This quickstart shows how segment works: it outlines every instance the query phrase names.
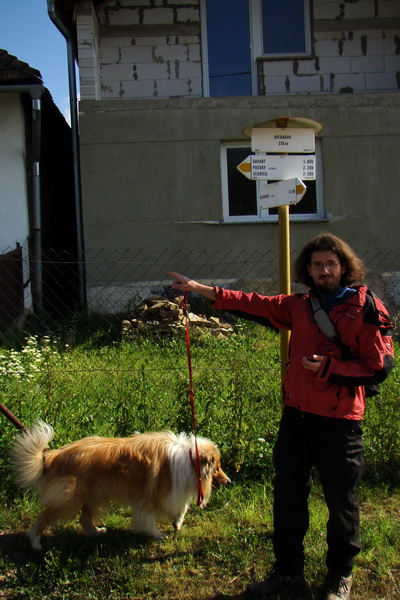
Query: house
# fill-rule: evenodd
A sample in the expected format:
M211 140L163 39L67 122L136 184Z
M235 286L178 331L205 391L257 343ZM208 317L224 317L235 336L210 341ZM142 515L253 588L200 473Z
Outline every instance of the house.
M71 186L72 158L71 133L70 128L54 103L49 92L44 86L40 72L0 48L0 176L1 180L0 199L0 330L20 322L24 315L31 310L40 313L43 309L51 310L60 306L71 306L75 303L76 276L75 268L71 263L76 255L76 236L74 194ZM58 262L57 273L53 268Z
M290 208L290 234L293 253L319 231L328 230L348 240L379 276L389 277L392 289L398 289L399 255L396 223L399 216L400 171L397 165L400 128L400 3L393 0L55 0L52 9L76 45L80 85L79 117L84 241L93 254L87 255L88 302L102 289L112 293L115 282L162 281L162 272L171 267L208 280L261 280L265 266L260 257L278 249L279 228L276 208L263 209L260 198L260 182L247 179L235 167L252 153L249 132L255 126L282 117L310 119L323 127L316 137L316 180L308 183L305 198ZM125 259L111 261L100 278L91 256L110 257L118 248ZM138 262L134 276L127 276L127 263ZM226 266L237 257L234 269ZM275 284L273 273L267 277Z

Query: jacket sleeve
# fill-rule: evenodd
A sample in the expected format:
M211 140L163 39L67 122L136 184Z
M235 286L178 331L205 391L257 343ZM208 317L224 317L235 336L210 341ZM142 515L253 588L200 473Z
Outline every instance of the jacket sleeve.
M393 368L394 364L394 350L392 338L392 332L393 326L389 316L384 306L378 298L365 307L361 328L358 337L358 349L342 360L326 356L317 377L325 381L342 385L353 386L377 385L385 380Z
M231 312L240 317L250 319L260 324L279 329L291 329L292 323L292 313L291 308L292 296L279 295L273 296L264 296L254 292L248 293L240 291L229 290L219 287L215 287L216 299L212 307Z

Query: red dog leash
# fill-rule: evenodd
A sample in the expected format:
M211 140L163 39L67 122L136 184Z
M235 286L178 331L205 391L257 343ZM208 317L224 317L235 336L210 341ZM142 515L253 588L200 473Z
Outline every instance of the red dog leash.
M22 431L26 431L26 428L20 420L8 409L7 409L5 405L0 402L0 410L9 420L11 422L20 430Z
M185 314L185 333L187 352L188 359L189 381L190 385L189 390L190 400L192 419L192 423L194 434L196 461L193 460L191 451L190 455L192 462L196 468L198 480L198 490L197 505L200 506L204 498L202 488L202 484L200 462L200 458L198 449L195 412L192 369L191 350L189 330L189 317L187 307L187 292L185 292L182 306Z

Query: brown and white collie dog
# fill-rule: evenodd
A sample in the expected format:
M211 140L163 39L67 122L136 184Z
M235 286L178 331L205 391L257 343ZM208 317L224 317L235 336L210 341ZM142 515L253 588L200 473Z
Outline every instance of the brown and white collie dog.
M195 439L197 440L203 497L200 507L204 507L210 498L212 486L230 483L220 464L220 451L209 439L183 434L176 435L170 432L157 432L133 435L125 438L88 437L68 444L58 449L51 450L47 447L54 435L53 428L42 421L28 429L19 434L13 446L12 459L17 484L24 488L34 488L38 490L43 509L33 527L27 532L33 549L41 550L40 538L43 531L57 521L70 519L80 512L80 522L86 534L93 535L104 533L106 529L97 527L92 520L102 508L106 508L111 501L132 506L134 531L159 539L165 537L156 526L156 521L172 521L176 531L181 528L189 504L197 499L199 477L196 463Z

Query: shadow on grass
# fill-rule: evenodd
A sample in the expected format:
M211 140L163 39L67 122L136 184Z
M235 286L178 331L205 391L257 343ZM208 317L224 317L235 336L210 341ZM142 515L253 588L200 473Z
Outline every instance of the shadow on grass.
M0 536L0 558L6 559L19 570L23 570L29 565L37 572L48 568L48 560L51 555L57 555L57 564L61 565L66 564L73 556L75 572L82 572L89 568L91 561L98 559L106 559L122 556L126 556L132 552L139 555L135 558L142 563L162 565L171 561L172 556L177 560L185 559L186 551L172 551L163 548L157 540L136 534L131 531L115 528L111 528L103 535L92 537L87 536L75 530L66 528L55 529L53 533L42 535L41 541L43 549L39 551L32 550L29 540L25 533L5 533ZM243 588L235 593L226 593L220 592L208 597L207 600L246 600L246 582ZM191 549L191 557L202 561L208 552L207 547L200 546L196 549ZM280 594L270 600L293 600L293 596Z
M240 594L232 595L218 594L207 599L208 600L245 600L250 598L246 596L245 589ZM284 594L286 593L281 593L273 596L269 595L267 600L303 600L303 596L301 599L298 595L294 596L290 593ZM304 600L311 600L317 596L308 595L306 599L304 596ZM261 598L258 599L261 600Z
M232 595L218 594L207 599L208 600L246 600L246 595L244 590L243 592L235 595Z
M36 559L35 554L31 548L29 541L26 535L22 533L12 534L5 533L0 535L0 556L6 558L16 566L19 566L26 563L27 561Z
M141 563L164 563L170 560L172 555L177 558L186 556L186 551L166 551L163 547L163 542L128 530L116 528L109 528L105 534L91 537L73 529L63 528L54 528L54 532L41 535L42 550L38 551L32 549L26 533L8 533L0 534L0 556L7 558L17 566L29 562L40 562L47 553L55 551L59 556L61 561L72 556L79 558L83 563L93 557L111 558L124 555L129 551L137 552L140 556ZM207 548L201 545L196 549L191 549L191 557L203 558L207 552ZM156 554L154 548L158 549Z
M56 551L60 556L60 560L74 555L84 562L94 556L104 556L112 557L125 554L127 550L136 550L141 551L155 542L153 539L136 534L130 531L110 528L104 535L91 537L75 531L62 529L55 529L53 534L43 534L41 538L42 550L36 551L31 548L30 541L25 533L5 533L0 535L0 556L5 557L17 566L30 562L40 563L48 551Z

